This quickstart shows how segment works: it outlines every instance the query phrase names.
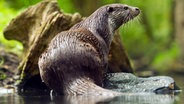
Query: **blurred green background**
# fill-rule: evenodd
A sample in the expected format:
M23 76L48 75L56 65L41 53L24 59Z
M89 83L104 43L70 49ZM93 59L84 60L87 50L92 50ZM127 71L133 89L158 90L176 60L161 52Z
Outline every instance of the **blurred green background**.
M176 4L174 0L58 0L60 8L65 12L69 13L73 13L78 12L83 16L88 16L99 7L106 4L113 3L121 3L139 7L141 10L141 15L137 18L120 28L120 34L126 50L131 60L133 66L136 71L145 70L151 70L156 72L163 73L170 71L181 72L183 67L182 62L182 47L177 43L180 43L180 38L177 38L176 31L176 23L174 13L175 13L174 8ZM25 9L31 5L32 5L42 0L0 0L0 48L6 49L8 51L16 53L21 53L23 47L19 42L6 40L3 36L3 30L8 23Z

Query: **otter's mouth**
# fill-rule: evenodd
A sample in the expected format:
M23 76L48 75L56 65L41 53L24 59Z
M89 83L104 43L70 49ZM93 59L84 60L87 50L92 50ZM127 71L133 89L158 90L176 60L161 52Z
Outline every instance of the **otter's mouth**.
M126 23L131 20L138 16L140 12L133 13L129 12L125 18L124 21L124 23Z
M124 19L124 23L126 23L131 20L138 16L140 14L140 10L138 8L134 8L134 9L129 11L129 12Z

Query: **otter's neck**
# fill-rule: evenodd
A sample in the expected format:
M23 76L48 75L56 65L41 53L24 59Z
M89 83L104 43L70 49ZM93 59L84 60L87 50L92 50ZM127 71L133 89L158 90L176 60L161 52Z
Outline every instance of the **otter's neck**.
M104 40L108 47L109 47L112 40L112 37L114 33L114 30L111 29L108 23L108 16L104 15L106 14L102 15L98 14L96 15L92 15L90 19L90 20L86 20L86 21L90 21L92 19L93 21L94 22L89 22L89 26L88 28L94 35L99 36Z
M111 47L110 46L112 39L115 30L112 28L111 27L109 24L108 18L108 14L102 14L99 12L94 12L93 14L84 20L77 24L72 27L71 29L84 28L85 28L90 31L99 39L104 40L107 45L107 47Z

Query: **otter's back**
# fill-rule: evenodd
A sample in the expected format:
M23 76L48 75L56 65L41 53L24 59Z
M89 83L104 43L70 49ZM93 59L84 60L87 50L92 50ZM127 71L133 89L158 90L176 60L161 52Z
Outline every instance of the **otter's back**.
M50 88L58 91L63 90L63 86L67 86L64 84L68 84L70 81L74 80L79 77L87 76L91 79L97 84L100 85L102 82L102 74L104 69L107 62L106 63L107 60L103 57L107 57L106 52L101 50L103 46L104 48L106 44L99 43L98 39L90 32L86 30L82 29L78 29L76 30L62 32L52 39L52 40L48 47L42 55L40 56L39 61L39 67L42 80L47 84Z

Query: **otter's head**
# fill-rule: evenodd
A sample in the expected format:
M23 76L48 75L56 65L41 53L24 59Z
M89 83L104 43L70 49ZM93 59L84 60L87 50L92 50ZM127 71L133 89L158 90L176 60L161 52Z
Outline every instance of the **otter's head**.
M87 29L93 33L94 35L98 35L102 37L105 41L108 47L110 45L113 35L116 29L117 29L123 24L124 24L135 17L140 13L140 10L136 7L132 7L127 5L119 4L110 4L108 5L103 6L96 10L96 11L83 21L73 26L71 29L81 28L82 27Z
M109 4L111 5L107 5L103 7L106 11L108 14L108 23L110 27L114 30L115 30L121 26L123 24L124 24L138 15L140 12L139 8L135 7L127 6L129 5L117 4Z

